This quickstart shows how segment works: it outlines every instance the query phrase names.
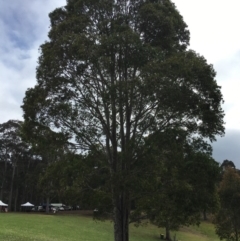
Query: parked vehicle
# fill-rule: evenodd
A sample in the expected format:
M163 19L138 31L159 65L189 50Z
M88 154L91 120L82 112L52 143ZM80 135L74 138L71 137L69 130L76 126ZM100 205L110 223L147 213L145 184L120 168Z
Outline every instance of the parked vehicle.
M71 206L64 206L64 209L68 211L71 210L73 210L73 207Z
M59 207L51 207L51 210L56 211L60 210L59 209Z
M38 211L41 212L45 212L45 208L44 210L43 206L38 206Z
M51 211L55 213L59 211L59 207L51 207Z
M35 207L32 207L31 211L38 211L38 206L33 206Z

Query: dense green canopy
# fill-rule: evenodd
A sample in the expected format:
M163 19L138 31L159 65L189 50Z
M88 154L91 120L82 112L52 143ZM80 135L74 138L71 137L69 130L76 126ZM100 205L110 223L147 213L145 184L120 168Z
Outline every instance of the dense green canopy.
M145 136L156 131L163 131L167 128L179 128L214 140L216 134L223 134L223 124L222 95L219 87L216 82L214 69L202 56L187 48L189 43L189 31L180 14L170 0L130 0L126 1L106 0L68 0L66 6L55 10L50 14L51 28L48 41L41 46L40 51L39 64L37 68L37 83L35 87L27 90L23 106L25 122L25 131L30 134L39 126L46 126L63 133L78 147L82 150L88 150L97 145L106 153L105 165L107 165L112 176L112 180L121 180L133 169L138 159L136 153ZM112 196L114 219L115 241L128 240L128 222L130 209L131 195L125 182L120 185L117 181L112 181Z

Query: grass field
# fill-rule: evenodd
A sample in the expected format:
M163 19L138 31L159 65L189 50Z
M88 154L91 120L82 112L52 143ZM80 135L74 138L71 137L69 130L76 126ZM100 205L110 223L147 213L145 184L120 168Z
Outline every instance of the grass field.
M93 220L92 217L84 215L62 215L64 214L49 215L34 213L0 213L0 240L3 241L113 241L113 223L108 221L102 222ZM214 226L210 223L203 223L198 227L185 227L176 233L177 239L183 241L219 241L214 232ZM161 229L149 224L149 225L137 227L131 224L130 231L130 241L154 241L159 240L160 233L165 233Z

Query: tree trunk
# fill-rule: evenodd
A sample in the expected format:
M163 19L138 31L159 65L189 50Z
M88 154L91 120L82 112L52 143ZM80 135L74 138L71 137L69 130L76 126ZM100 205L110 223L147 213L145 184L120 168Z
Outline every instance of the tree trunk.
M16 213L17 209L17 203L19 190L17 186L16 190L14 204L14 210Z
M12 197L13 189L14 181L15 173L16 163L13 163L13 168L12 175L11 186L9 195L8 210L11 211L12 201Z
M177 241L176 237L176 233L175 232L173 239L173 241Z
M3 200L3 194L4 182L5 180L3 178L2 183L0 190L0 200Z
M49 213L49 209L50 199L51 198L47 197L46 208L46 213Z
M114 203L114 241L129 241L129 205L126 193L125 196L123 191L122 194L118 197L115 198Z
M205 209L203 212L203 220L206 221L207 221L207 214Z
M5 161L4 165L4 169L3 173L2 182L0 194L0 200L4 199L3 198L4 186L7 173L7 162L5 159L4 163Z
M235 231L235 241L239 241L238 234L238 227L236 226L236 222L234 226L236 227L234 227Z
M169 224L167 220L166 227L166 240L172 241L171 240L171 238Z

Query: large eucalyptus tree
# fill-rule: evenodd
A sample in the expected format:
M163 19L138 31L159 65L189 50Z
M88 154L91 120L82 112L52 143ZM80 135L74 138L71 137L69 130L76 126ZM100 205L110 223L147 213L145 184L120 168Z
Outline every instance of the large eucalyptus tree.
M112 197L115 241L129 241L129 233L128 229L131 195L130 182L134 167L137 161L136 150L145 136L157 130L162 132L167 128L180 128L214 140L214 136L224 132L223 124L222 95L220 89L215 80L215 71L202 56L187 48L189 43L189 32L185 23L173 3L169 0L68 0L65 7L59 8L50 13L51 27L48 41L41 45L40 51L39 64L37 68L37 83L35 87L27 90L23 106L26 131L33 131L36 125L48 126L65 134L82 150L86 151L96 145L105 150L107 158L104 165L110 170L112 181Z

